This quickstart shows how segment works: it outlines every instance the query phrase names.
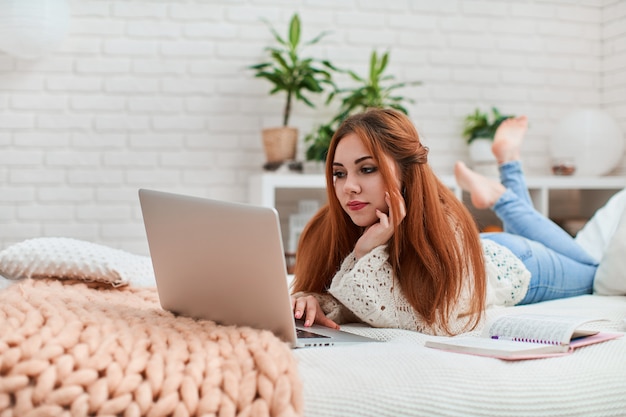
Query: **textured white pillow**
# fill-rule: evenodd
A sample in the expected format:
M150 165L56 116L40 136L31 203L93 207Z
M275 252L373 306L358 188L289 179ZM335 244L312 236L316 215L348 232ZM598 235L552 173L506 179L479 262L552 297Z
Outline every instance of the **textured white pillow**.
M154 282L154 274L151 262L149 257L135 255L125 251L93 243L75 239L50 237L29 239L15 244L0 252L0 275L10 279L35 278L47 278L74 279L92 282L101 282L117 286L125 285L132 281L142 282Z
M626 295L626 209L624 209L619 220L617 227L605 251L595 275L594 284L593 288L595 293L602 295Z
M604 206L597 210L593 216L577 234L575 240L592 256L599 262L602 258L605 251L606 251L612 237L615 233L621 214L626 206L626 188L611 197Z

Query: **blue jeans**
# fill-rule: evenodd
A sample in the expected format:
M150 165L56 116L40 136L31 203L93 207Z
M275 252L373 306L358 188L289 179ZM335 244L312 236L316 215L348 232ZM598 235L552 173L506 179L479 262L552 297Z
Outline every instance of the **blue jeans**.
M492 209L503 224L504 233L481 233L482 238L491 240L507 248L522 261L531 274L531 278L527 294L518 304L527 304L591 293L595 274L598 264L569 234L534 208L525 181L520 162L514 161L500 165L500 181L506 188L505 192L494 205Z

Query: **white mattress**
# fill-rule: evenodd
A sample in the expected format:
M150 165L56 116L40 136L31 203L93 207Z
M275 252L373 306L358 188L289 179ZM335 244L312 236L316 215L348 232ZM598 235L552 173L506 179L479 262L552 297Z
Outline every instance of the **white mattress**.
M342 329L384 340L384 343L369 343L339 347L299 349L295 351L304 387L305 413L307 417L360 416L626 416L626 337L579 349L570 355L556 358L511 362L490 358L440 351L422 346L429 336L410 331L367 328L350 324ZM626 297L589 296L578 297L490 311L488 317L517 311L546 312L555 311L609 319L596 327L610 331L625 331Z

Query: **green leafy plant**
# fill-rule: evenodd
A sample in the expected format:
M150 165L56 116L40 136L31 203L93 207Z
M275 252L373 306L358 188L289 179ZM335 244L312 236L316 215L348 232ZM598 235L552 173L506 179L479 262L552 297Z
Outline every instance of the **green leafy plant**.
M469 144L477 138L487 138L493 140L496 130L504 120L514 117L513 115L504 115L495 107L491 107L491 114L481 111L478 107L473 113L468 115L464 120L463 132L463 136Z
M324 92L324 85L328 85L332 89L334 89L331 72L334 68L328 61L301 57L303 47L318 43L329 32L323 32L311 40L306 42L301 47L301 23L298 14L294 14L290 21L287 38L283 38L270 24L266 22L279 46L265 48L269 53L269 60L249 67L251 69L256 71L255 77L267 79L273 86L270 95L281 92L285 93L286 99L283 111L283 127L288 125L292 109L293 100L301 101L312 108L316 106L305 96L306 92L317 94Z
M325 161L329 146L334 133L339 126L340 123L334 119L329 122L318 126L313 132L305 136L305 142L311 143L310 144L306 151L306 159L313 161Z
M341 89L337 88L328 95L327 104L336 97L340 97L341 101L337 114L328 122L320 125L312 132L305 137L305 141L310 143L305 154L308 160L324 161L332 136L343 120L351 114L370 108L394 108L408 115L404 103L414 101L397 94L396 90L411 85L422 84L418 81L406 82L394 82L395 76L385 74L389 61L389 50L379 56L377 52L373 51L370 56L369 73L367 77L362 77L350 70L344 70L336 69L336 71L348 74L352 80L357 83L354 87Z

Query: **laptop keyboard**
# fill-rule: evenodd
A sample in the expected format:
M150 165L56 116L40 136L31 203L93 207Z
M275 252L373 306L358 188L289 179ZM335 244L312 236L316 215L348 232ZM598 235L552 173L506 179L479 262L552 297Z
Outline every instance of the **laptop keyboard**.
M296 330L297 336L297 338L329 338L329 337L305 330L297 328Z

